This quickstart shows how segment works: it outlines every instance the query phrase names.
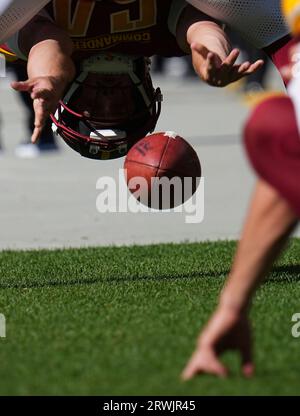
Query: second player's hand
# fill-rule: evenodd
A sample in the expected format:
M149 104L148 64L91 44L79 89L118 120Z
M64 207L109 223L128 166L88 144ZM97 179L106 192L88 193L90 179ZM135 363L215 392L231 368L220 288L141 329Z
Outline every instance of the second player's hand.
M21 92L28 92L33 100L33 106L35 114L35 127L31 139L32 143L36 143L40 137L44 126L50 114L56 110L59 101L62 97L66 85L65 81L60 80L54 77L46 76L38 77L22 82L13 82L11 85L14 90Z
M227 350L235 350L240 353L242 361L242 371L245 377L251 377L254 371L254 366L252 358L252 349L251 330L247 315L239 315L234 312L225 310L219 307L211 319L201 335L196 349L182 374L183 380L188 380L199 374L210 374L225 378L229 372L228 368L221 362L220 358L221 354Z
M203 80L210 85L218 87L224 87L243 78L244 77L252 74L262 67L264 64L264 60L259 60L254 63L247 62L247 61L237 65L236 62L241 52L237 49L232 50L226 58L222 60L217 54L210 51L203 45L192 42L191 46L193 63L195 70L202 80Z

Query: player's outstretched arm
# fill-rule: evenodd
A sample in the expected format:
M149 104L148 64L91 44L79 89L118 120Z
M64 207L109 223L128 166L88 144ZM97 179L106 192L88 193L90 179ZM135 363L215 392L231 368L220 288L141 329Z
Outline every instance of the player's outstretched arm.
M44 125L51 112L55 111L59 101L62 97L67 86L75 76L75 68L71 57L73 50L73 44L67 33L60 29L54 23L43 18L36 18L21 31L19 36L21 49L28 55L28 75L29 79L23 82L13 82L12 86L15 90L28 92L33 100L33 104L35 113L35 128L32 137L33 144L39 139Z
M233 50L226 34L220 25L206 16L202 14L195 23L195 17L199 12L191 6L186 9L185 14L179 23L182 29L180 34L182 37L182 31L185 36L192 54L194 69L201 79L210 85L218 87L223 87L253 73L263 66L264 62L261 60L251 63L247 61L240 64L235 64L240 54L238 49ZM188 26L187 22L192 22Z
M264 182L260 180L255 193L230 275L221 295L218 307L201 334L195 351L183 372L182 377L187 380L201 373L208 373L223 377L227 376L228 370L223 364L220 357L225 350L235 350L240 353L242 362L242 371L245 376L251 376L254 371L254 365L252 355L251 329L248 314L251 300L258 285L266 276L275 260L279 255L284 247L288 237L296 225L297 217L283 198L272 188Z

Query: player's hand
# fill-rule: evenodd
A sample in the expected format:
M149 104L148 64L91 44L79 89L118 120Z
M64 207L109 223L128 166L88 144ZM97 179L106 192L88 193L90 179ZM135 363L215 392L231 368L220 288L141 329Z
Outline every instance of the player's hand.
M264 65L264 60L259 60L252 64L247 61L237 65L236 62L241 52L237 49L232 50L227 57L223 60L215 53L211 52L203 45L192 42L191 46L193 63L195 70L201 79L210 85L218 87L224 87L245 77L254 73Z
M199 339L198 345L182 374L183 380L188 380L199 374L210 374L222 377L228 376L229 372L228 368L221 362L220 358L221 354L227 350L235 350L239 352L241 356L241 362L242 372L245 377L251 377L254 372L254 366L252 358L252 349L251 330L249 321L247 315L240 315L234 312L219 308L212 317Z
M49 76L45 76L43 77L38 77L27 80L23 82L13 82L11 85L14 90L21 92L28 92L33 100L33 106L35 114L35 127L31 139L32 143L36 143L40 137L44 126L51 113L55 111L66 87L65 81Z

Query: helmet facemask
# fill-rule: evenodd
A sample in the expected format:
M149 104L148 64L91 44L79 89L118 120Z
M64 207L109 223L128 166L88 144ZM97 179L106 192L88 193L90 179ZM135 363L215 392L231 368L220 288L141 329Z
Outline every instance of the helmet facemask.
M154 130L160 114L162 97L160 89L154 89L150 75L150 59L142 57L133 57L125 55L107 55L101 54L91 57L83 62L80 69L80 74L71 86L67 94L52 118L54 125L54 131L62 137L67 144L83 156L94 159L112 159L125 156L134 143Z

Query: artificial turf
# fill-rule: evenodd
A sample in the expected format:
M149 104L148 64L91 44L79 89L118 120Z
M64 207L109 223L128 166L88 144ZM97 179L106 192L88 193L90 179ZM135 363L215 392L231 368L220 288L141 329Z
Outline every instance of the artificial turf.
M6 315L7 337L0 340L0 395L7 395L187 395L237 395L300 394L300 338L293 338L291 333L293 313L300 312L300 240L293 240L289 248L257 295L252 313L256 339L255 344L257 375L251 380L244 380L239 374L237 357L230 353L224 358L233 368L231 377L227 380L216 379L210 376L203 376L187 383L180 382L179 375L194 346L197 334L215 306L218 294L230 267L235 246L234 242L99 248L54 251L0 252L0 312Z

